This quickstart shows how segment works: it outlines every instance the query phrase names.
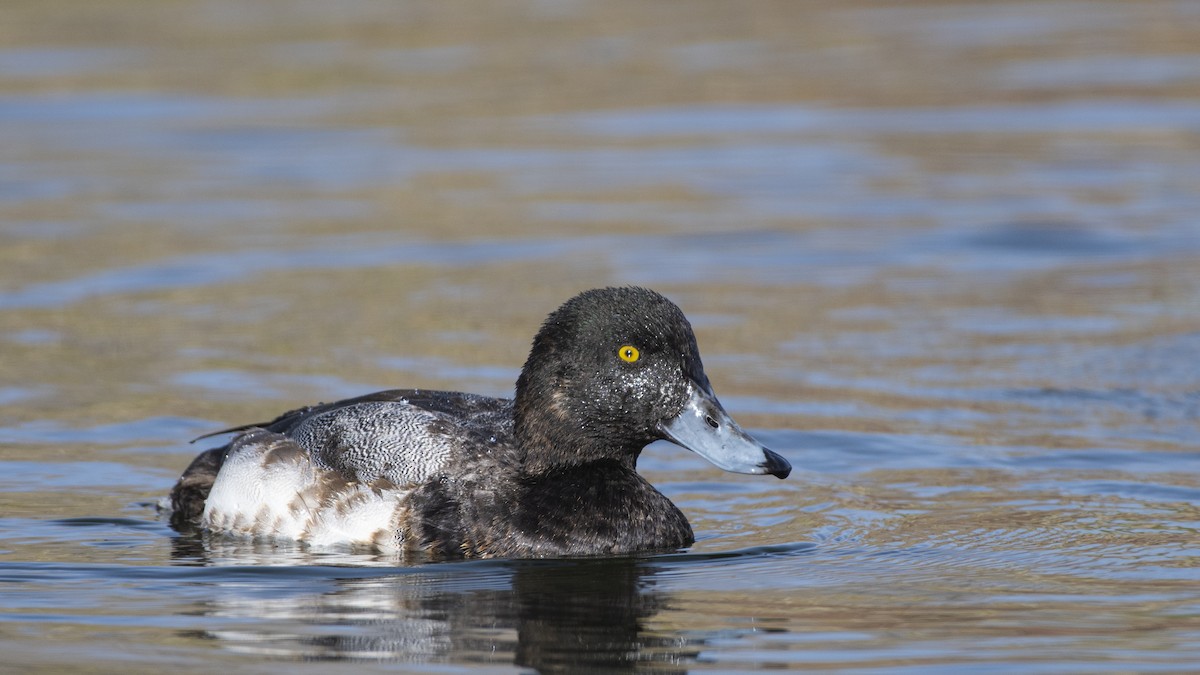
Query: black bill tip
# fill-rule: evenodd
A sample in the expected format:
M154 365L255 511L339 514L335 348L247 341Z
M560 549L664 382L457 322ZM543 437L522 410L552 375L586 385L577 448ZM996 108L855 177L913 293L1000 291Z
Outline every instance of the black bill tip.
M781 479L783 479L789 476L792 468L789 462L779 454L764 448L765 460L762 465L767 473Z

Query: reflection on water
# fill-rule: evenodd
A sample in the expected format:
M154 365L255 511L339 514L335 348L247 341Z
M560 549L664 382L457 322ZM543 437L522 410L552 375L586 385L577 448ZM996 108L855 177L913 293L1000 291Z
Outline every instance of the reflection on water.
M466 563L439 570L424 568L402 570L387 575L340 578L336 568L324 568L322 576L299 575L293 588L260 595L235 586L203 602L200 611L227 626L208 633L234 652L306 660L353 659L424 663L454 660L469 663L509 663L546 672L577 672L579 668L624 671L649 663L660 664L656 672L682 672L681 662L694 658L698 649L672 636L655 635L646 628L646 621L668 603L668 596L654 589L653 570L633 559L556 562ZM279 551L263 550L259 559L264 564L280 564ZM288 568L275 568L279 576L289 577ZM237 559L245 563L244 550Z
M297 547L183 536L174 542L173 556L179 565L199 565L213 587L195 609L220 627L203 633L233 652L299 660L379 660L413 663L453 661L469 663L509 663L543 672L575 672L579 670L685 672L709 642L728 638L733 632L677 631L661 614L677 609L672 593L659 587L658 576L723 565L756 564L814 552L812 544L761 547L713 554L682 554L644 558L600 558L569 560L479 561L396 567L399 561L387 555L328 551L316 553Z
M324 672L338 664L399 670L841 670L855 672L1188 672L1200 661L1200 225L1200 11L1190 2L715 3L567 2L247 3L229 0L95 2L7 0L0 11L0 375L0 645L6 668L36 670ZM245 545L175 534L153 508L197 450L187 439L296 406L391 387L445 388L508 396L537 324L566 298L588 286L651 284L678 302L694 322L710 378L735 416L797 468L786 482L727 475L669 443L647 448L639 469L688 514L699 540L688 553L639 559L421 564L353 552Z

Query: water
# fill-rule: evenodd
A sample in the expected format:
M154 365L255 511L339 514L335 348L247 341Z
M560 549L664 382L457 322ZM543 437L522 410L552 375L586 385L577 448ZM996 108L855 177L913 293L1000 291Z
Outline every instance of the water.
M780 3L448 2L304 4L134 0L125 4L5 2L0 14L0 291L0 670L323 672L364 668L405 672L634 670L739 672L772 669L861 672L1188 672L1200 661L1200 9L1195 2ZM188 438L313 402L408 385L508 395L533 332L546 313L583 287L648 284L675 298L693 320L713 386L736 418L797 467L788 481L725 474L669 443L648 447L639 468L689 515L699 542L680 554L595 560L414 563L371 554L235 544L173 533L153 508L201 445Z

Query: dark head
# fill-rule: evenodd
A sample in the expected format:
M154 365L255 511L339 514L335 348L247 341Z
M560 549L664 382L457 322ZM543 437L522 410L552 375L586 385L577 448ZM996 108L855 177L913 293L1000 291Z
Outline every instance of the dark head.
M691 326L678 307L658 293L643 288L629 287L590 290L573 297L548 317L536 337L516 387L516 437L528 452L525 463L533 471L611 458L633 467L642 448L654 440L667 439L693 451L725 470L743 473L768 473L784 478L791 471L788 462L747 435L726 413L714 395L705 374Z

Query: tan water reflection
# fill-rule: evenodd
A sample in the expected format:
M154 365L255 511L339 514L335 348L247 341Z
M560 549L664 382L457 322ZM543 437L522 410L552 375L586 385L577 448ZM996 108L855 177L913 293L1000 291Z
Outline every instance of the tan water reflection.
M675 670L833 669L1186 670L1200 660L1200 472L1195 443L1200 407L1200 13L1191 2L501 2L8 2L0 6L0 360L0 649L12 666L256 670L303 657L335 658L338 641L406 667L596 666ZM304 552L226 550L205 541L172 538L150 507L196 451L185 439L302 404L400 385L507 394L539 320L578 289L622 282L651 285L675 299L694 321L709 375L728 408L798 467L786 483L728 476L670 445L648 449L641 469L687 512L700 538L690 557L551 569L558 582L599 586L539 588L541 568L354 575L384 561ZM419 623L442 646L363 646ZM245 569L266 563L289 568L277 579Z

